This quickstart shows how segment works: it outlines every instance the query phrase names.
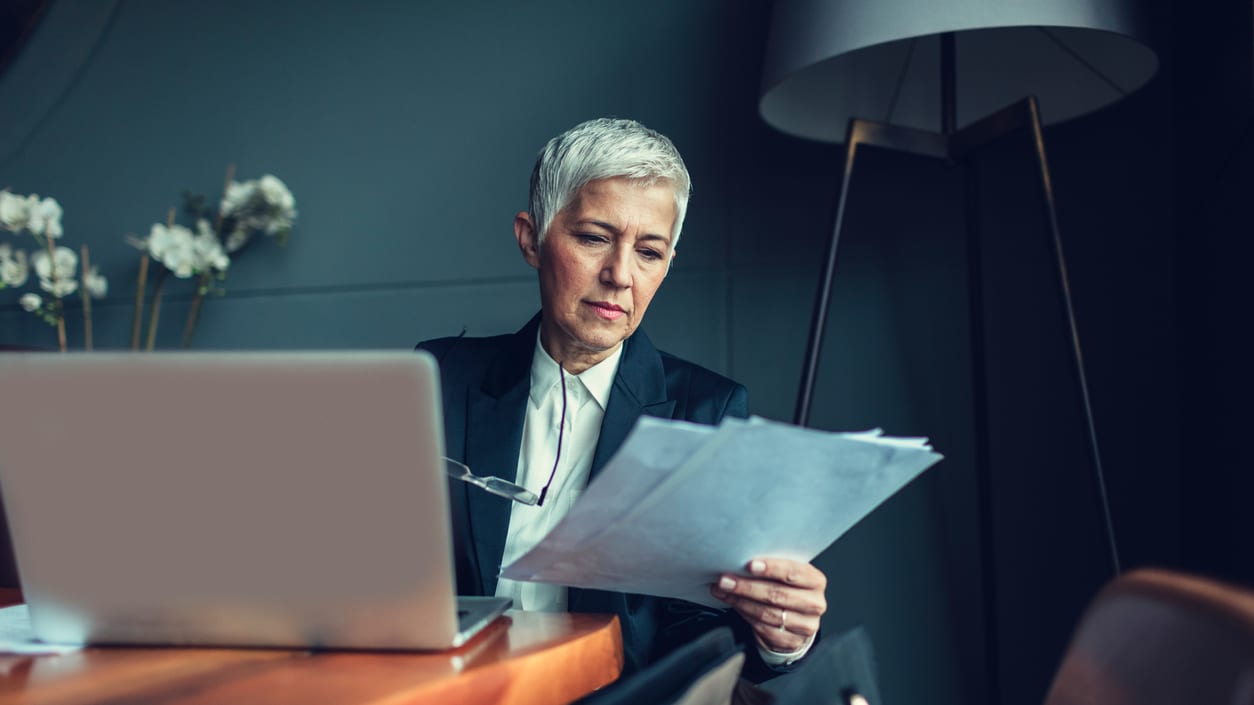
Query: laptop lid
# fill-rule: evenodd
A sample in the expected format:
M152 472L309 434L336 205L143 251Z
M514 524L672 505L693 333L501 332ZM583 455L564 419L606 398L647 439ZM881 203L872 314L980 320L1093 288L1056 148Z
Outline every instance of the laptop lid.
M302 352L298 353L12 354L0 358L0 481L23 588L37 635L47 641L385 649L439 649L459 644L438 385L434 359L422 352Z

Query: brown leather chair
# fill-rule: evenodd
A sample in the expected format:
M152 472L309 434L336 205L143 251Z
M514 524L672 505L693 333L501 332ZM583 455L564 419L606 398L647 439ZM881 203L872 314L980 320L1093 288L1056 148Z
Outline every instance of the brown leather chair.
M1109 583L1090 604L1071 641L1045 702L1051 705L1254 705L1254 591L1169 571L1145 569L1129 573Z

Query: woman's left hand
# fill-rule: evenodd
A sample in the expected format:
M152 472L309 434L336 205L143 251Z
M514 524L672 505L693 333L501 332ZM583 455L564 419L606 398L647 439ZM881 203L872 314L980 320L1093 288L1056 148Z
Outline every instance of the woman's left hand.
M825 595L827 580L822 571L810 564L781 558L762 558L750 561L747 566L749 576L725 574L711 587L711 594L729 605L749 623L760 641L767 649L779 653L792 653L807 644L818 631L821 617L827 607Z

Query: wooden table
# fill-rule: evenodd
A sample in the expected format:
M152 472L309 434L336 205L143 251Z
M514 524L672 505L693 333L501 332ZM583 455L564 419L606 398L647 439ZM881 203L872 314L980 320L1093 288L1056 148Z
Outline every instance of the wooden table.
M552 614L511 611L462 648L446 652L417 654L411 653L318 652L264 649L92 648L60 656L0 656L0 704L19 703L67 705L85 703L177 703L181 705L229 703L266 703L402 705L408 703L500 703L519 704L568 703L616 679L623 663L621 633L616 615ZM21 602L16 591L0 589L0 606Z

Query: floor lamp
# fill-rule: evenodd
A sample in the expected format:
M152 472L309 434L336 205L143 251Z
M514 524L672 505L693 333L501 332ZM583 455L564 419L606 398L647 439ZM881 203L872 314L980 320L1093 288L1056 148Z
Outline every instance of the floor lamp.
M1011 2L976 0L777 0L764 69L760 113L768 123L786 133L820 141L845 144L844 172L813 314L794 421L808 426L842 226L859 149L872 146L943 160L961 166L968 154L1014 130L1029 132L1053 254L1060 300L1069 330L1073 362L1113 572L1119 574L1120 566L1103 473L1042 132L1043 125L1065 121L1116 102L1145 84L1158 68L1155 53L1144 44L1146 33L1134 0L1046 0ZM984 350L979 232L968 233L968 266L971 273L972 348L975 389L976 470L978 479L986 654L991 701L1000 702L996 589Z

